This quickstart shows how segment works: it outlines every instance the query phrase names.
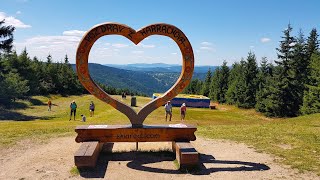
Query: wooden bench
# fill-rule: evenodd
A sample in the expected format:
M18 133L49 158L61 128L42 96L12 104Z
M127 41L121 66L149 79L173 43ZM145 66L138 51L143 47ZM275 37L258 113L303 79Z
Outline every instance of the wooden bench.
M74 157L75 165L79 168L85 167L89 167L92 168L96 166L97 160L99 156L103 143L99 143L98 141L93 141L91 142L83 142L80 147L76 152L74 155Z
M172 146L173 150L176 154L176 159L178 162L180 166L180 168L186 168L196 166L199 164L199 154L190 142L172 142Z

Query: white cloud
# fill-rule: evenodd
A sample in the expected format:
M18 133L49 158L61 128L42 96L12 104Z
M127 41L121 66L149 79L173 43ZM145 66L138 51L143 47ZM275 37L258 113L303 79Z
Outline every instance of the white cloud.
M16 14L21 14L21 11L17 11Z
M6 13L2 12L0 12L0 20L6 19L5 20L5 24L7 25L11 25L15 27L16 28L29 28L32 26L30 25L24 24L23 22L18 19L14 18L16 17L11 16L7 16Z
M128 47L130 45L117 43L116 44L112 44L113 47L120 48Z
M82 37L86 32L87 31L75 30L67 30L69 31L64 31L63 34L65 36L78 36Z
M137 45L140 47L145 48L153 48L156 46L152 44L148 45L141 43Z
M248 48L252 49L256 46L252 46L252 45Z
M174 53L170 53L173 55L177 55L177 53L175 51Z
M213 44L209 42L204 41L206 42L203 42L199 43L203 46L211 46Z
M210 47L206 47L204 46L199 48L201 49L199 50L209 50L210 51L214 49Z
M143 51L132 51L133 54L143 54L145 52Z
M51 54L54 60L61 60L64 58L65 54L67 54L70 60L70 62L74 63L75 62L75 58L76 48L77 48L80 41L80 37L76 36L66 36L60 35L62 36L38 36L26 39L25 41L21 42L14 42L14 45L18 53L20 52L26 47L30 57L36 56L40 59L45 60L49 53Z
M260 40L262 43L266 43L271 41L271 39L266 37L262 38Z

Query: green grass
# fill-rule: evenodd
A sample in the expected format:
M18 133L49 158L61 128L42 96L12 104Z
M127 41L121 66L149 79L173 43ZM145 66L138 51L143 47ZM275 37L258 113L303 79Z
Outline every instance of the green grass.
M273 118L268 118L252 110L239 109L233 106L223 105L219 105L217 110L192 108L188 108L186 118L186 122L198 126L197 136L202 136L214 139L227 139L239 142L243 142L259 151L269 153L275 155L283 163L303 171L311 171L320 175L320 114L311 115L285 119ZM12 146L19 141L28 138L32 138L36 141L47 140L48 138L62 136L76 136L74 130L77 125L86 124L129 124L130 122L127 117L111 107L90 95L74 96L69 97L51 96L52 101L54 105L51 112L48 112L46 105L41 105L41 102L46 103L47 98L40 96L33 97L31 102L22 101L18 103L17 109L12 109L3 113L0 108L0 147ZM166 124L164 117L164 111L162 106L146 117L145 124ZM77 121L69 121L69 105L72 100L76 101L78 105L77 114ZM94 117L89 117L89 104L92 99L96 105L96 113ZM138 107L133 108L137 110L150 100L150 98L138 97L137 102ZM180 123L179 116L179 108L173 108L173 121L170 123ZM88 121L84 123L80 121L80 114L85 114ZM29 121L12 121L11 119L20 120L19 118L26 119ZM130 104L130 96L124 102ZM121 100L120 95L115 97ZM6 116L11 118L5 119Z
M74 176L80 175L80 173L79 169L75 166L73 166L70 171L70 174Z

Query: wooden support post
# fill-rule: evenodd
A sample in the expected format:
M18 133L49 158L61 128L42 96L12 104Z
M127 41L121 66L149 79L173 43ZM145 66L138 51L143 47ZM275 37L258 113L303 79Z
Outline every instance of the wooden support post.
M186 167L186 168L195 166L199 164L199 154L195 149L190 142L173 142L172 146L174 151L175 153L176 151L176 158L180 166L180 168L182 168Z
M78 168L85 167L90 167L92 168L96 166L96 163L103 144L96 141L92 141L94 142L83 142L80 147L76 152L74 155L74 158L75 164Z

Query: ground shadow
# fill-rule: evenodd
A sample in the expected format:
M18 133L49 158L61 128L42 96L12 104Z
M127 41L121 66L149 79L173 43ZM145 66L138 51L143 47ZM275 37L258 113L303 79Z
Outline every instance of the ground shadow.
M37 99L31 98L29 98L28 101L33 105L38 106L42 105L46 105L47 104Z
M176 174L182 174L189 173L195 175L208 175L212 173L224 171L234 172L237 171L262 171L271 169L267 165L259 163L241 161L217 160L211 155L200 154L200 162L199 167L191 171L183 171L176 169L166 169L151 167L147 165L150 164L166 161L171 161L172 163L175 159L175 153L168 151L163 152L130 152L108 153L102 153L99 158L97 167L93 169L80 170L80 176L87 178L103 178L107 172L108 164L111 161L119 161L120 164L122 160L123 161L130 161L127 163L127 167L137 170L151 172L155 173ZM217 164L230 165L230 167L218 167L206 168L205 164L211 164L209 163Z
M30 121L38 119L45 120L49 120L53 118L54 117L44 116L40 116L42 117L37 116L33 116L25 115L21 113L6 109L0 109L0 121L6 120L13 121Z
M14 110L23 109L27 109L28 107L29 106L25 103L21 102L14 101L16 102L10 102L3 104L3 107L0 107L8 110Z

